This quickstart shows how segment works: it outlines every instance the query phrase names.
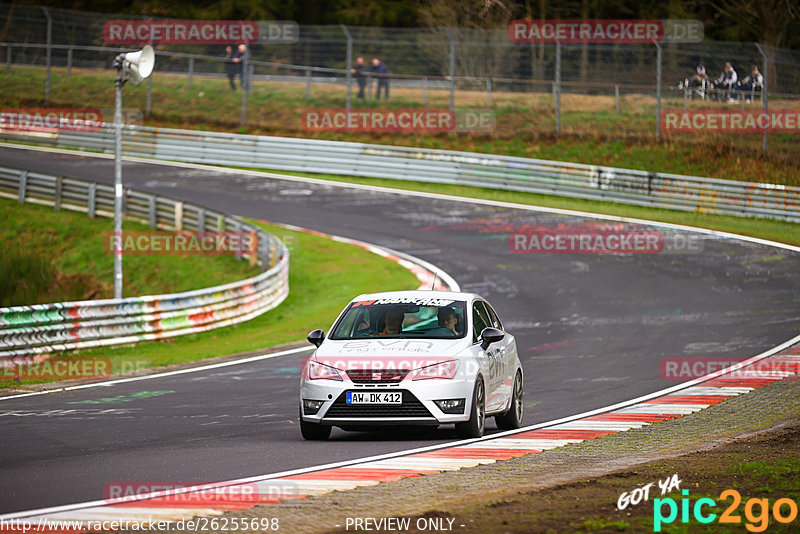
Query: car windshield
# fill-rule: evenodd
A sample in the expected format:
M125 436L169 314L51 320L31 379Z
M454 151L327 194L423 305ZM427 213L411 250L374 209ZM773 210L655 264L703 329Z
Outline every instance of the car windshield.
M466 330L465 312L466 302L447 299L431 298L406 298L400 297L358 301L352 302L344 314L336 324L331 332L330 339L341 340L372 338L422 338L451 339L464 337Z

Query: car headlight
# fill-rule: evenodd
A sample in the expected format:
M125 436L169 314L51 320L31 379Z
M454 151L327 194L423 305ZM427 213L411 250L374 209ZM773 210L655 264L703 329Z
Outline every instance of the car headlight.
M424 367L419 370L412 380L439 379L453 379L456 375L458 367L458 363L455 359L446 361Z
M331 366L326 365L314 360L309 360L307 366L307 380L318 380L323 379L341 381L343 380L341 375L337 369Z

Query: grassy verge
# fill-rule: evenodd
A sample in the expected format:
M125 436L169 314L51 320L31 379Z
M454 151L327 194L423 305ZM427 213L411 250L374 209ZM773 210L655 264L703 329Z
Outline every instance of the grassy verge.
M3 252L0 261L0 306L8 306L61 301L109 298L113 297L113 255L105 248L107 235L113 231L113 220L103 218L91 219L84 214L32 204L22 205L10 199L0 198L0 248ZM231 256L193 256L190 260L186 256L168 255L126 255L123 260L124 287L122 292L125 296L180 292L232 282L257 274L259 270ZM150 231L146 225L130 221L124 221L123 231L139 232Z
M800 161L796 157L800 143L796 134L771 134L769 154L761 155L761 134L663 134L661 143L655 140L655 98L639 94L622 95L621 113L617 114L613 97L564 94L562 98L561 135L554 135L555 116L552 98L546 93L493 92L491 108L497 119L496 129L488 133L455 134L443 133L406 133L400 134L321 132L304 130L302 119L306 109L344 108L346 92L342 86L319 84L312 87L310 99L306 99L304 83L280 83L257 80L248 98L248 120L246 128L240 128L241 93L229 90L226 80L196 76L190 88L186 77L157 72L153 79L152 96L153 108L146 125L386 144L500 154L723 178L800 185ZM47 106L113 108L113 71L77 69L68 77L64 68L53 68L51 98ZM44 68L15 66L0 87L0 100L6 108L43 106ZM353 107L446 108L449 104L449 91L430 90L425 98L421 89L394 88L389 103L354 99ZM459 90L456 94L457 108L487 108L484 92ZM146 85L125 87L125 108L145 110ZM683 99L666 96L662 109L683 109ZM793 107L793 102L770 99L770 108ZM714 107L725 108L729 105L713 103Z
M269 171L274 173L393 188L403 190L419 191L532 205L643 219L710 229L765 239L800 246L800 224L766 219L749 218L694 212L688 212L632 206L610 202L606 202L559 197L529 193L505 191L474 187L432 183L308 173L279 171ZM247 169L249 170L264 171L264 169Z
M290 293L286 300L277 308L245 323L207 332L189 335L163 341L143 343L132 346L102 348L82 351L77 355L87 358L110 358L114 372L145 369L262 349L282 344L303 340L310 330L316 328L327 329L346 303L359 293L382 290L415 289L419 282L410 272L397 264L373 254L359 247L338 243L322 237L288 230L258 221L251 221L287 242L291 254ZM21 384L6 380L0 382L0 388Z

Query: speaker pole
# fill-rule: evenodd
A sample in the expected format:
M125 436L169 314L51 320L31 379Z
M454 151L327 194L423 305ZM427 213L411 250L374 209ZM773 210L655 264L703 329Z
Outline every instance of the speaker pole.
M114 208L114 234L112 242L115 246L114 253L114 279L113 283L115 299L122 299L123 272L122 267L122 206L123 194L121 162L122 126L122 87L125 81L125 74L123 66L124 58L121 54L115 61L114 65L117 66L118 72L115 82L115 108L114 112L115 146L114 173L115 185Z

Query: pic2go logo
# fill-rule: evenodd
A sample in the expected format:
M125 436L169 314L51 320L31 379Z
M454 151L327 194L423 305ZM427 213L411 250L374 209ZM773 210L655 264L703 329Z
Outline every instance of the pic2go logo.
M775 501L770 510L768 498L751 498L744 504L744 514L747 521L745 525L746 529L751 532L763 532L768 528L771 514L777 522L785 524L791 523L798 517L798 508L796 503L788 498L782 498ZM692 507L688 499L689 491L684 489L680 507L681 523L689 523L691 510L695 520L703 524L711 523L717 518L717 514L709 512L704 512L704 507L716 507L717 503L712 498L699 498ZM676 520L679 512L679 506L673 498L654 498L653 505L654 532L661 532L662 524L671 524ZM719 497L720 501L732 499L731 503L719 517L718 522L722 524L742 524L742 517L735 513L742 500L740 493L736 490L729 489L722 492ZM664 515L665 504L668 509L668 515Z

